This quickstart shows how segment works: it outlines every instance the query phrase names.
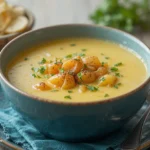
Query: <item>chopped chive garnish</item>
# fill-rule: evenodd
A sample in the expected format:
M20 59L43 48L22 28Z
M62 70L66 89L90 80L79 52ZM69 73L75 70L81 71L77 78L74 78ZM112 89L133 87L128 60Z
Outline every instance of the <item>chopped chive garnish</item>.
M25 60L25 61L29 59L27 57L23 59Z
M69 95L63 97L66 99L71 99L71 96Z
M105 94L104 97L109 97L109 94Z
M82 79L82 73L80 71L77 75L77 76L81 81Z
M101 53L101 55L104 55L104 53Z
M50 75L46 74L48 75L44 75L44 78L49 79L50 77Z
M119 77L123 77L123 75L122 75L118 72L114 74L116 75L115 76Z
M110 59L110 57L105 57L105 59Z
M52 59L51 61L50 59L50 63L53 63Z
M118 89L120 85L121 86L123 84L120 83L116 83L118 84L114 85L114 88Z
M105 77L101 77L100 80L101 81L105 81Z
M60 90L54 89L52 90L50 91L52 92L58 92Z
M70 55L66 55L65 58L72 58L72 54L68 54Z
M104 66L105 62L100 63L103 65L101 66Z
M46 59L44 57L39 63L39 64L43 64L46 63Z
M31 75L35 78L36 78L36 75L34 74Z
M88 65L84 64L84 68L87 68L87 66Z
M118 71L118 68L114 67L111 67L111 71L114 72Z
M94 86L88 85L87 88L88 90L93 91L97 91L98 89L98 88Z
M83 52L87 51L87 49L82 49Z
M71 47L72 45L72 47L77 45L75 44L70 44Z
M82 57L86 56L86 54L82 53L80 53L79 56Z
M42 66L39 68L39 72L42 74L44 74L44 73L46 69L46 67L44 66Z
M64 73L64 69L62 67L59 71L60 73Z
M119 67L117 66L122 66L124 64L121 62L117 63L113 66Z
M68 89L68 93L73 93L73 91L69 90Z
M39 70L39 68L36 68L32 67L31 70L37 73Z

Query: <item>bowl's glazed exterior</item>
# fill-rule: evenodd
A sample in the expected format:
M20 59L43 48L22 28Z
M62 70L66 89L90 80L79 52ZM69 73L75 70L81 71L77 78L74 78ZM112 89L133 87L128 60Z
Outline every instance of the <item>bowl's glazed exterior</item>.
M138 87L132 91L128 93L118 97L96 102L84 102L76 103L62 102L58 102L51 100L49 101L28 95L17 89L10 84L7 80L5 76L5 69L9 61L19 52L23 49L28 48L37 44L38 43L50 40L72 37L85 37L98 38L115 42L123 45L127 47L132 49L141 56L144 62L147 67L148 74L150 74L150 52L148 48L141 42L137 39L128 34L118 30L110 28L90 25L77 25L63 25L50 27L41 29L24 34L14 40L4 47L1 53L0 58L0 67L1 85L4 91L6 96L11 102L14 108L19 112L43 133L48 136L54 138L65 141L79 141L92 139L96 137L101 137L119 128L127 122L140 108L144 102L146 98L148 93L149 85L150 78L148 77L146 81ZM9 51L13 51L14 53L9 53Z

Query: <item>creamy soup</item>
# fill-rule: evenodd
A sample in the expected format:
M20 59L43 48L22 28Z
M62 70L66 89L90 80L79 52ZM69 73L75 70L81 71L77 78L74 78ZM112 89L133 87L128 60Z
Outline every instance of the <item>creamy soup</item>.
M120 45L105 41L97 39L83 38L72 38L66 39L53 41L36 46L28 50L24 51L15 58L10 64L7 71L8 78L12 85L25 92L31 95L51 100L63 101L78 102L103 100L107 98L115 97L123 94L134 89L146 80L147 76L146 68L141 58L131 50L129 50Z

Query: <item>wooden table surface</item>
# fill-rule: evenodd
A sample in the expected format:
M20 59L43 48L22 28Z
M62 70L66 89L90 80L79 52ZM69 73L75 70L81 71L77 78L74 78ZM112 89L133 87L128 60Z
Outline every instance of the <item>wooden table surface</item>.
M21 5L33 12L33 13L35 16L35 24L34 29L59 24L78 23L93 23L88 19L88 15L105 0L7 0L10 4ZM150 47L150 32L146 32L148 33L136 33L136 36L139 38L146 44ZM0 150L4 150L4 148L0 147Z

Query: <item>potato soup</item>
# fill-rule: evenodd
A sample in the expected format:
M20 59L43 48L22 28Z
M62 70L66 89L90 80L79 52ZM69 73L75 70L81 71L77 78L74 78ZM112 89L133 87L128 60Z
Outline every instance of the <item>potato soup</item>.
M7 72L8 79L12 85L21 90L31 95L43 98L50 100L63 101L78 102L93 101L97 101L118 96L126 93L136 88L146 80L147 76L147 71L145 66L143 62L137 54L131 50L129 50L120 45L105 41L97 39L83 38L68 38L70 39L57 40L46 43L39 45L27 50L25 50L14 59L12 61L8 67Z

